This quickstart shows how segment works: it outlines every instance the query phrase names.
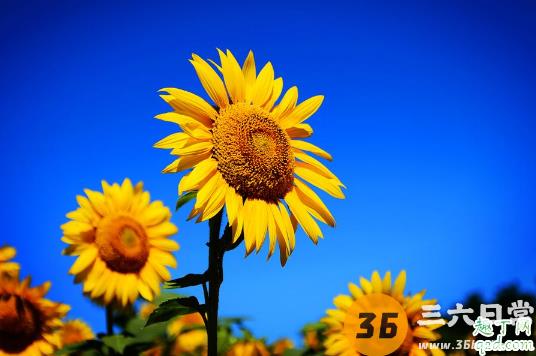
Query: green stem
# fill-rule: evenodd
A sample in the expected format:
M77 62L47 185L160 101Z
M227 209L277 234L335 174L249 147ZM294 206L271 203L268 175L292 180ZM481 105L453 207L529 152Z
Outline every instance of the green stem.
M209 224L210 229L209 238L209 256L208 279L209 286L208 297L208 301L206 301L208 316L208 325L207 329L208 339L208 356L217 356L218 352L217 347L218 316L219 296L219 291L223 278L223 259L224 249L222 249L219 239L222 217L222 210L217 215L210 219Z
M105 311L106 309L106 325L107 335L112 335L114 334L113 329L113 309L111 305L107 305Z

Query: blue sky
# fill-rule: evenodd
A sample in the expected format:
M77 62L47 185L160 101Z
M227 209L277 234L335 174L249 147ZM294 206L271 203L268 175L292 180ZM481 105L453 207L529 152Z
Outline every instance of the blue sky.
M409 291L425 289L446 308L476 290L489 296L506 283L515 282L534 291L536 277L533 269L536 197L535 130L536 104L536 3L531 1L446 1L263 2L143 2L4 2L0 14L0 94L2 98L0 136L3 233L0 242L16 245L23 275L31 274L36 283L52 280L51 298L73 305L72 317L82 317L99 330L104 330L104 313L81 295L81 288L66 274L74 259L61 255L60 226L65 220L64 214L76 207L75 196L87 187L97 189L101 179L117 181L127 177L145 182L153 197L173 206L179 176L159 173L172 157L151 145L175 129L152 118L168 109L156 94L159 88L173 86L201 93L201 87L188 60L192 52L215 59L217 48L230 48L242 61L250 48L260 62L271 61L287 87L298 84L301 100L318 93L327 96L323 106L310 121L316 131L311 141L332 153L335 159L329 166L347 186L347 200L339 201L322 194L338 221L335 229L324 228L325 239L315 246L300 231L295 252L283 270L275 258L266 263L266 250L245 259L242 247L226 255L221 314L248 316L255 334L273 339L283 336L296 336L303 323L318 319L337 294L346 292L346 284L374 271L407 269ZM172 218L179 227L179 267L174 276L205 270L207 226L186 222L187 208Z

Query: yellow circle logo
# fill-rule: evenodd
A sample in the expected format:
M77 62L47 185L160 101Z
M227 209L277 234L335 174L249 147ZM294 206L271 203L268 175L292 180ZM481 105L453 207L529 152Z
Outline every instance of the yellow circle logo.
M405 340L408 329L408 320L404 309L400 303L392 297L384 294L376 293L361 297L352 304L345 319L343 331L353 346L355 351L365 355L374 356L382 356L387 355L397 350Z

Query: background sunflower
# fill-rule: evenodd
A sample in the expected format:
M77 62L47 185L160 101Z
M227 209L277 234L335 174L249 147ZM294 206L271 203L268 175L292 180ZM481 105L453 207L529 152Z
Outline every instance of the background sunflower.
M87 197L77 196L79 208L67 214L70 221L62 225L63 234L62 241L70 245L64 250L65 254L78 257L68 273L76 275L76 282L83 282L83 291L92 298L106 304L114 302L123 306L133 303L139 295L148 300L152 300L159 292L161 282L171 278L166 266L176 268L176 259L171 253L179 248L178 244L169 237L177 232L176 226L170 222L171 214L161 201L150 202L149 192L144 191L141 181L135 187L127 177L121 185L115 183L111 185L104 181L102 183L103 193L85 189Z

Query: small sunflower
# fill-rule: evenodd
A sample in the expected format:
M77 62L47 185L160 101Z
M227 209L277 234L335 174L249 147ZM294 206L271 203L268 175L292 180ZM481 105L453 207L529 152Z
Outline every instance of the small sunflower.
M193 313L178 317L171 322L168 327L168 334L173 337L175 337L175 341L173 347L174 354L207 354L208 341L207 334L202 317L199 313Z
M56 331L62 326L61 320L69 310L69 306L51 301L44 298L50 287L49 281L38 287L30 287L30 278L26 278L22 282L17 278L0 277L0 356L15 355L31 356L38 355L50 355L61 345Z
M271 354L275 356L280 356L284 355L287 350L290 350L294 348L294 344L293 341L287 338L286 338L275 341L271 346L272 351Z
M79 343L88 340L94 339L95 336L90 326L81 320L77 319L65 321L62 327L58 332L59 340L60 338L61 347L65 347L65 346Z
M269 356L270 354L263 342L258 340L245 340L234 343L231 347L227 352L226 356Z
M107 305L115 301L124 306L133 303L139 295L148 300L159 294L160 283L164 280L169 280L171 276L166 266L176 268L176 260L171 253L180 247L176 242L168 237L178 232L176 226L170 222L171 212L161 201L150 202L150 194L144 190L141 182L134 187L129 179L125 179L122 185L102 182L103 193L85 189L87 197L77 196L79 208L67 214L70 221L62 225L63 235L62 241L70 245L64 252L69 255L79 256L68 272L76 276L76 282L83 282L83 289L90 297Z
M16 254L16 250L10 246L4 246L0 248L0 275L4 275L10 277L14 277L18 276L18 273L20 269L19 263L9 261L14 258Z
M228 220L235 242L243 232L247 255L254 250L259 251L268 235L269 239L269 257L273 254L276 240L279 244L281 264L285 264L295 245L295 230L298 223L315 244L323 235L316 221L335 226L334 218L320 198L306 183L311 184L337 198L344 198L341 181L310 153L331 161L331 156L325 151L302 139L309 137L313 131L310 125L303 122L316 112L322 103L323 96L315 96L297 104L299 90L294 86L288 89L279 101L283 88L283 78L275 78L272 64L268 62L257 75L253 53L251 51L241 67L230 51L223 52L219 50L220 64L212 62L212 66L194 53L191 62L205 90L216 106L210 104L202 98L190 92L174 88L161 89L167 94L160 96L175 110L155 117L176 124L182 129L154 144L156 148L169 149L178 158L164 169L164 173L174 173L194 168L181 179L178 187L179 195L185 192L197 191L197 199L189 218L197 216L199 221L206 221L226 207Z
M199 313L193 313L180 316L170 321L167 327L167 333L173 340L172 349L174 354L180 355L185 354L201 354L203 355L207 353L208 339L203 319ZM148 319L150 315L157 307L152 303L144 303L139 310L139 317L145 320ZM159 355L162 350L162 345L157 345L143 355Z
M391 296L399 302L405 310L409 325L406 337L403 343L392 355L404 355L417 356L430 354L434 356L446 355L443 351L436 349L429 350L419 349L419 343L423 344L440 339L440 335L434 331L439 325L418 326L417 321L422 319L421 311L423 305L436 304L436 300L423 300L425 290L413 295L403 296L406 282L406 271L401 271L392 285L391 280L391 273L387 272L382 280L378 271L374 271L370 281L361 276L360 287L353 283L348 284L351 295L339 295L333 300L337 309L327 310L327 316L321 320L328 325L327 338L324 343L326 355L360 355L353 348L348 339L343 333L343 325L350 306L357 300L365 295L379 293Z

